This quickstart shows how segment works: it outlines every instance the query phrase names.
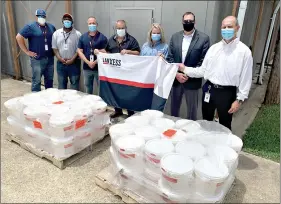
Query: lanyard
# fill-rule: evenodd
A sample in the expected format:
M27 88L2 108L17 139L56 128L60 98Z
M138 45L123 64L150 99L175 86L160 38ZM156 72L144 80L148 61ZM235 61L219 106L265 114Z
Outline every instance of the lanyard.
M91 51L90 49L91 53L92 55L93 53L94 48L93 50L93 48L95 40L95 38L98 38L98 34L100 33L96 32L97 33L93 36L90 36L88 33L89 40Z
M65 44L67 44L67 41L70 36L71 32L72 31L69 32L67 37L65 37L65 34L63 30L64 41L65 39Z
M44 36L44 40L46 44L47 42L47 28L45 24L45 27L44 25L45 29L44 31L40 25L38 25L42 32Z

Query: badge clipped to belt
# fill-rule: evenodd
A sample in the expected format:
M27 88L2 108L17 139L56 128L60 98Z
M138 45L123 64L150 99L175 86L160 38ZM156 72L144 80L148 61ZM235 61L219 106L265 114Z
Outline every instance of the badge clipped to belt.
M211 85L208 86L208 91L205 93L204 102L209 103L210 102L210 98L211 94L210 93Z

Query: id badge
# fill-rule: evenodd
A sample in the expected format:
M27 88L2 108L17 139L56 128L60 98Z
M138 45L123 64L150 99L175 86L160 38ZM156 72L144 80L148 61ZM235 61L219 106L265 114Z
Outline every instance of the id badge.
M64 50L68 50L68 44L64 44Z
M210 93L208 92L205 93L204 102L209 103L210 99Z
M94 55L90 55L90 61L93 62L94 60Z
M49 45L45 44L45 51L48 51L48 46Z

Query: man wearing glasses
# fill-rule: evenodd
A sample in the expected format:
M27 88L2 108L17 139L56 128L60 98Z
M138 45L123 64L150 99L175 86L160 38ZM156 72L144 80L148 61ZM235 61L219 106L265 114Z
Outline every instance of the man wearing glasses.
M182 20L183 30L176 33L172 37L169 46L169 53L167 59L168 62L172 63L176 63L183 64L189 67L200 67L210 45L209 36L199 31L194 27L195 23L195 15L191 12L187 12L183 14ZM187 119L193 120L197 120L198 98L199 89L201 88L202 78L194 78L188 77L183 73L179 71L176 76L173 86L171 96L171 115L179 118L179 112L182 100L183 93L185 94L187 106Z
M35 13L37 17L37 22L33 22L24 26L18 34L17 33L16 39L22 51L30 57L32 70L32 86L31 88L33 92L41 91L41 78L44 74L44 80L45 88L53 88L54 64L54 54L52 48L52 36L56 29L52 24L46 22L46 12L42 9L37 9ZM25 44L24 38L28 39L28 50Z

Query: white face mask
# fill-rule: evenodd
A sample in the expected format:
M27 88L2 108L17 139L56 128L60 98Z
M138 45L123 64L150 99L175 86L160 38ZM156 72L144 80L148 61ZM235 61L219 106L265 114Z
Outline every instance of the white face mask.
M124 29L116 29L116 32L119 37L124 37L126 33L126 30Z
M40 18L39 16L38 21L38 23L41 25L45 25L46 19L44 18Z

